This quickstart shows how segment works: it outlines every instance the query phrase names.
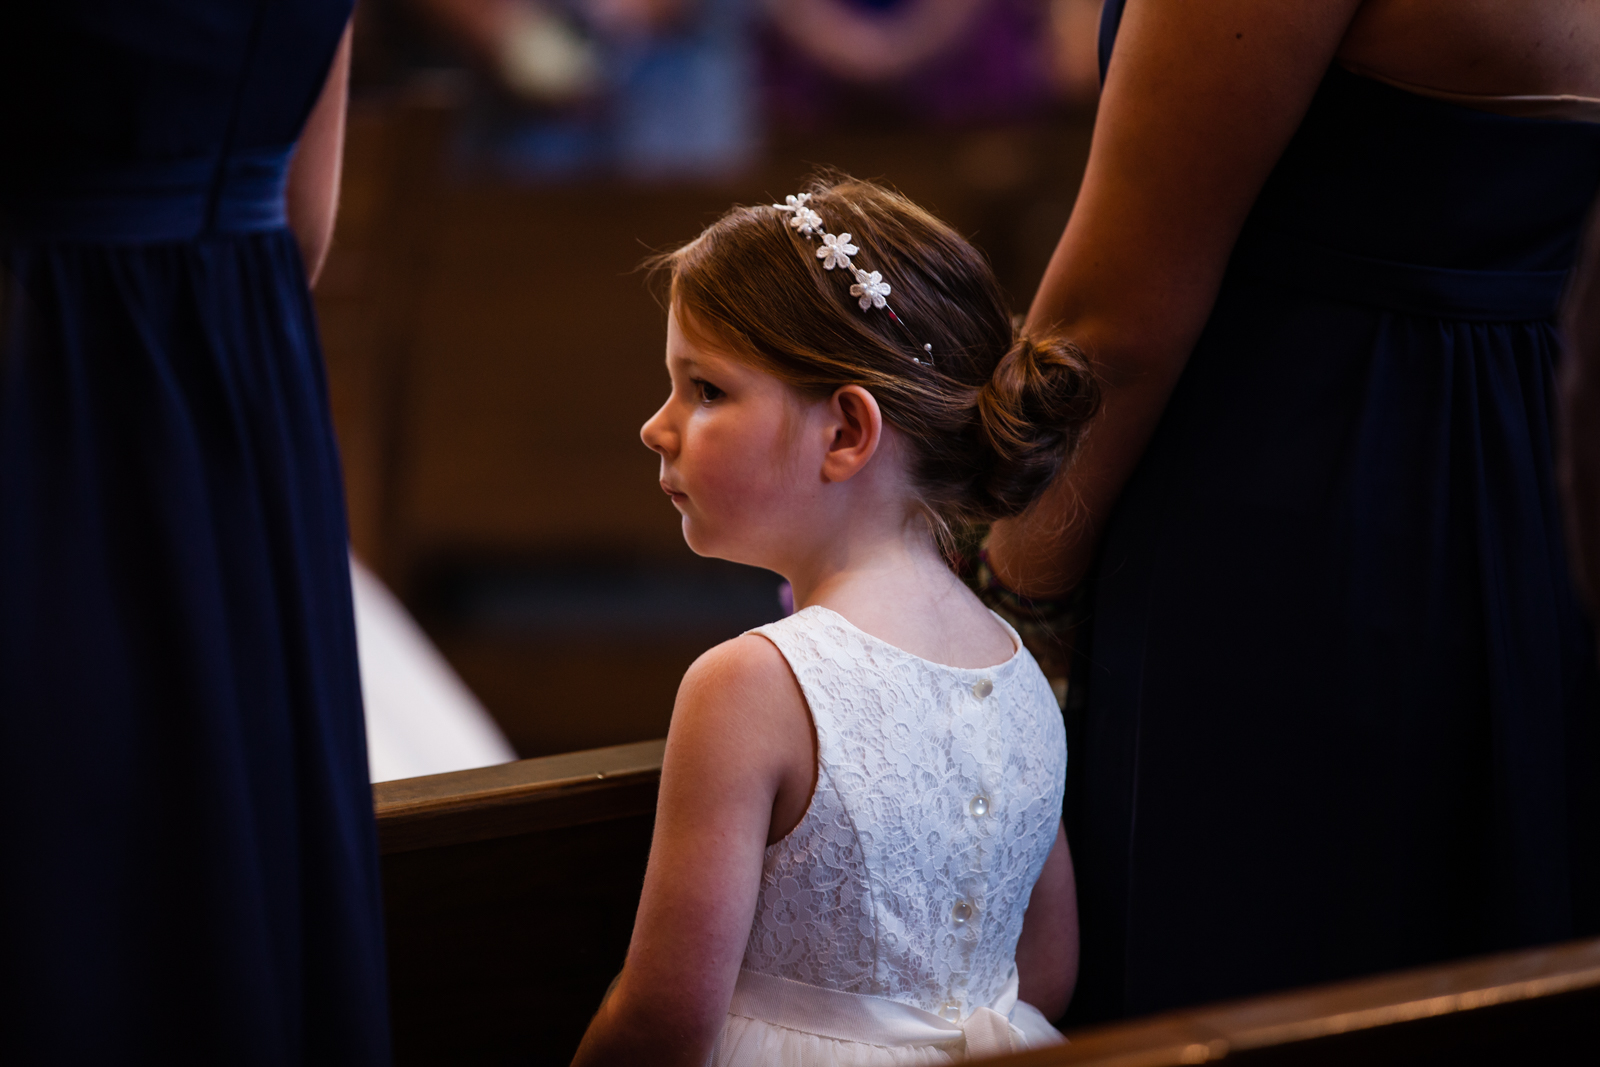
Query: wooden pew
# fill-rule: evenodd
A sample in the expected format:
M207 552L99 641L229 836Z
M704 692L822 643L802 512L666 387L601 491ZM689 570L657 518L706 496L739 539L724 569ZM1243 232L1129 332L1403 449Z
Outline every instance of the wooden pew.
M647 858L664 742L659 740L516 762L500 766L374 785L385 895L396 1065L566 1064L625 955Z
M992 1061L1014 1067L1174 1067L1222 1060L1240 1067L1398 1067L1487 1065L1523 1067L1527 1065L1600 1063L1600 938L1402 972L1193 1009L1069 1033L1070 1045Z
M386 900L397 1065L565 1065L625 954L648 850L663 742L653 741L374 785ZM1199 1008L1071 1033L1069 1045L994 1061L1017 1067L1170 1067L1221 1060L1244 1067L1282 1067L1600 1063L1600 943L1597 939Z

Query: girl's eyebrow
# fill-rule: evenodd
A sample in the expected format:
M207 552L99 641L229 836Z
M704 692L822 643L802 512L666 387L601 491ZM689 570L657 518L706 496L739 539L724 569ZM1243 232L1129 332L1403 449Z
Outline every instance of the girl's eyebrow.
M678 363L688 370L699 370L716 369L719 362L714 356L709 360L692 356L674 356Z

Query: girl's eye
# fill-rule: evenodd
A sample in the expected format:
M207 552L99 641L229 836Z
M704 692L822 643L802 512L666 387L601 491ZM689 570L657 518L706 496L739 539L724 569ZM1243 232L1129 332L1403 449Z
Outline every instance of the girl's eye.
M724 391L709 382L695 378L693 381L702 402L707 403L714 401L725 395Z

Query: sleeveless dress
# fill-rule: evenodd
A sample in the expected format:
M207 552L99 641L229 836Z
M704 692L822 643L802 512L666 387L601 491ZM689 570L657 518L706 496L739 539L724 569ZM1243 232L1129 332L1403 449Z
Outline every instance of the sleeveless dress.
M289 154L324 83L351 7L350 0L33 0L0 8L0 546L0 833L7 859L0 885L0 954L12 979L0 1013L8 1059L28 1063L385 1064L389 1058L380 890L362 725L341 483L313 314L299 250L285 223L284 183Z
M1600 185L1600 124L1491 114L1418 95L1333 67L1252 209L1210 317L1143 459L1116 506L1090 584L1092 634L1073 673L1083 700L1068 709L1075 758L1067 811L1080 897L1084 952L1072 1022L1088 1022L1600 933L1600 707L1591 634L1571 588L1551 470L1555 312L1585 214ZM1113 40L1121 4L1107 5L1101 44Z
M965 669L931 663L867 634L830 609L814 606L756 630L781 650L800 684L816 729L819 769L813 797L799 825L765 852L759 902L728 1018L709 1063L722 1067L827 1067L833 1065L943 1064L1062 1040L1036 1008L1018 1000L1014 954L1029 898L1055 840L1066 764L1065 737L1057 702L1035 662L1008 626L1016 653L997 667Z

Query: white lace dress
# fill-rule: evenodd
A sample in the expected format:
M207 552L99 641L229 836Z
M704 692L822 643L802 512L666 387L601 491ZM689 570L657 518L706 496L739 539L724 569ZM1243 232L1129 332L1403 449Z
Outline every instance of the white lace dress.
M1036 1008L1016 1000L1015 950L1030 894L1052 847L1061 808L1066 758L1063 722L1047 680L1008 626L1017 651L1002 665L980 669L953 668L924 660L865 633L831 610L812 607L757 630L783 653L799 681L817 729L819 768L814 796L799 826L765 852L760 898L728 1019L709 1061L717 1067L940 1064L1062 1040Z

